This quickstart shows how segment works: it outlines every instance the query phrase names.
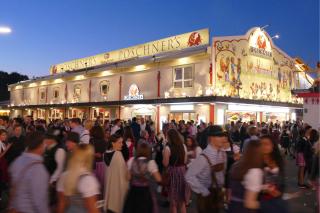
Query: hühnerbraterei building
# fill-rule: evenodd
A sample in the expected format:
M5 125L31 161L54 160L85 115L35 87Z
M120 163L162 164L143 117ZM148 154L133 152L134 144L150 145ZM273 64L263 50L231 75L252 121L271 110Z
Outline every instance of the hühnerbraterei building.
M9 105L11 117L30 115L34 117L49 120L77 117L85 119L94 119L99 116L102 120L111 120L117 118L127 120L133 117L151 119L155 121L157 129L161 128L161 123L172 120L193 120L197 122L211 122L218 124L239 120L245 121L254 120L258 121L295 120L302 108L302 103L300 99L290 93L292 89L309 88L313 80L301 70L295 59L289 56L275 45L266 31L258 27L249 30L245 35L236 36L214 37L210 43L209 29L203 29L169 37L130 47L103 53L58 64L52 65L50 69L50 75L9 85L11 96Z

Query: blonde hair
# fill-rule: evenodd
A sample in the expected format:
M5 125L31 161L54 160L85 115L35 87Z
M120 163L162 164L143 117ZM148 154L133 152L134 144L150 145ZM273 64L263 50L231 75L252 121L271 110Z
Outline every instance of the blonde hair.
M93 125L94 124L92 120L85 120L84 123L84 127L85 129L90 131L92 129Z
M94 156L94 149L92 145L86 144L80 144L75 149L72 154L71 158L69 159L64 183L64 193L67 197L68 196L74 195L77 191L77 186L78 180L81 175L89 172L90 173L92 172L92 168Z

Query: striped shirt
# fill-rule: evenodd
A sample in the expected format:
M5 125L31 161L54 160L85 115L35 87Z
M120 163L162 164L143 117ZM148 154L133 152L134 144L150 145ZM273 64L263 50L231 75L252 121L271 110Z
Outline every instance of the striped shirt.
M186 180L190 186L192 190L196 193L203 194L201 195L206 196L210 194L209 189L212 183L211 176L211 169L209 164L207 160L204 156L200 155L192 162L186 174ZM202 153L206 155L209 159L212 165L214 165L222 163L226 163L226 152L219 150L209 144L206 149L204 149ZM225 170L215 173L219 187L224 185Z

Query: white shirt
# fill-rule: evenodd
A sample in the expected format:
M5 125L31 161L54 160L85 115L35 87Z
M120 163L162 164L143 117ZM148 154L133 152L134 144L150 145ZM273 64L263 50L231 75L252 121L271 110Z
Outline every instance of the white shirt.
M253 169L249 169L247 173L245 174L244 179L242 183L243 184L245 189L254 192L259 192L262 190L263 184L263 170L258 168L251 168Z
M60 148L58 148L55 154L55 160L57 164L56 170L54 172L51 176L50 179L50 183L52 183L58 180L62 172L63 172L66 159L66 151L64 149Z
M146 126L146 123L142 124L140 124L140 131L145 130Z
M6 146L4 142L0 141L0 153L1 155L2 151L3 153L6 148Z
M147 168L148 166L148 172L151 174L155 173L159 171L158 168L158 167L155 161L153 160L152 160L148 161L148 163ZM131 170L134 159L134 157L133 157L129 159L127 163L128 169ZM144 157L140 157L137 159L147 159Z
M194 136L197 134L197 128L194 124L191 129L192 131L191 135Z
M80 143L85 144L89 144L90 140L90 133L89 131L85 129L80 135Z
M236 153L240 153L240 147L234 144L233 145L233 152ZM230 147L226 149L221 149L224 151L231 151L231 147Z
M110 134L112 135L116 133L120 128L120 127L116 125L112 127L111 130Z
M81 195L84 198L91 197L100 194L100 187L98 182L96 178L93 174L87 174L89 175L85 175L80 178L77 185L77 190ZM58 182L57 187L57 191L60 192L64 192L64 183L67 172L64 172Z

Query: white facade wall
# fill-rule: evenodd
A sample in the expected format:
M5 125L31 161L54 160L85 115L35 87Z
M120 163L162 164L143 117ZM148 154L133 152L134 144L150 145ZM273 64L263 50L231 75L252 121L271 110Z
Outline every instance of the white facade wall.
M198 120L200 121L200 120L204 122L208 123L210 119L210 113L209 104L196 104L195 107L195 111L197 115Z
M154 99L158 98L158 71L160 71L160 98L164 98L166 92L169 92L170 97L183 97L187 96L192 97L204 94L206 86L209 84L209 69L210 63L209 59L202 59L191 64L194 66L194 82L192 88L173 88L174 68L176 63L169 63L159 67L160 68L152 68L143 71L127 72L101 77L83 77L82 80L77 80L77 76L70 80L62 79L57 79L42 85L40 81L35 83L38 86L28 87L26 84L24 89L15 89L15 87L11 87L11 104L18 105L57 104L62 104L66 102L71 103L82 102L119 101L119 84L120 76L122 77L121 96L121 100L124 100L124 96L128 95L128 92L130 85L135 84L139 87L140 93L144 95L144 99ZM103 81L109 81L109 91L106 97L102 96L100 90L100 83ZM79 85L81 89L81 93L78 99L74 96L74 89L76 85ZM54 90L59 90L59 96L54 98ZM89 90L90 80L91 82L91 100L89 100ZM41 92L45 92L47 97L40 99ZM65 96L66 87L67 83L67 101ZM189 64L178 64L180 66L191 65Z
M61 104L64 100L65 102L65 95L64 97L65 91L65 83L61 83L57 84L49 85L47 91L48 91L47 96L47 103L52 104ZM54 92L56 89L59 93L59 95L56 99L54 96ZM40 96L40 92L39 90L39 94Z
M119 82L120 76L118 75L113 75L115 76L101 77L97 78L93 78L91 79L92 83L91 90L91 100L92 102L105 101L114 101L119 100ZM106 99L101 95L100 88L100 84L102 81L106 81L109 82L109 91L106 97Z
M320 130L320 108L318 103L317 105L315 101L314 103L311 102L312 98L308 98L308 102L307 103L305 102L303 106L304 110L303 115L303 120L314 128L318 130Z
M84 79L86 80L68 81L67 91L68 89L68 101L69 103L80 102L88 102L89 100L89 79ZM79 85L81 89L81 91L80 96L78 101L75 100L74 91L74 89L76 85Z
M123 100L125 95L128 95L128 93L130 85L135 84L139 87L140 93L144 95L144 99L150 99L157 98L157 70L153 69L149 70L130 73L122 74L122 90L121 99Z
M10 103L14 105L15 106L16 106L23 103L22 95L23 93L23 89L11 89L10 94Z
M193 63L194 67L194 83L192 88L185 88L181 89L173 88L173 75L174 77L173 71L174 67L165 67L161 68L161 84L160 93L161 97L164 97L165 92L169 92L170 97L177 97L188 96L190 97L199 96L200 89L204 95L205 91L205 87L209 85L209 70L210 64L209 60L204 60ZM183 65L178 65L181 66L185 66ZM184 64L187 65L189 64Z

